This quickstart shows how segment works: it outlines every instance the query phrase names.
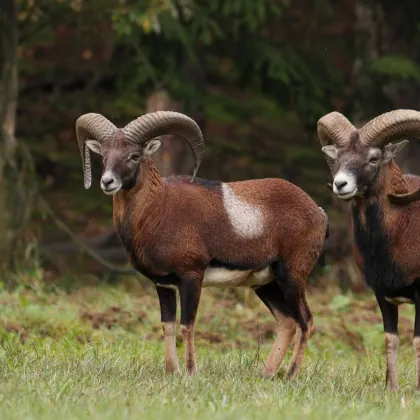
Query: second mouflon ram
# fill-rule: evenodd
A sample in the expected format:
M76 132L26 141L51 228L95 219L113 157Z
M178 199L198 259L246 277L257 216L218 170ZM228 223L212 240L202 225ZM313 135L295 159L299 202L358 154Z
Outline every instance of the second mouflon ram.
M204 139L196 122L183 114L167 111L160 111L143 115L120 129L100 114L91 113L80 116L76 123L77 138L82 156L85 187L90 188L91 176L89 149L103 157L103 171L100 184L104 193L113 196L113 215L115 226L134 268L154 282L159 298L165 343L167 373L179 371L176 349L176 290L180 291L181 331L185 348L186 367L190 375L196 371L194 343L194 327L202 288L210 286L219 287L251 286L277 320L277 337L270 353L263 373L268 376L275 375L294 337L296 341L287 376L293 379L298 372L312 327L312 316L305 297L306 281L320 254L326 234L328 222L326 215L305 192L287 181L279 179L268 179L226 183L202 180L195 177L204 152ZM159 136L171 133L182 136L191 146L195 160L194 175L161 178L150 156L160 147Z
M351 201L356 263L364 274L367 283L374 291L382 314L384 326L387 364L386 381L389 388L395 391L398 387L397 367L398 331L398 305L405 303L414 304L416 309L413 344L416 360L416 386L420 390L420 192L420 176L402 174L394 159L395 155L409 142L403 138L420 138L420 112L412 110L396 110L378 116L359 129L355 128L341 113L333 112L321 118L318 123L318 133L333 176L333 185L329 186L339 198ZM403 140L396 143L390 143L395 140Z

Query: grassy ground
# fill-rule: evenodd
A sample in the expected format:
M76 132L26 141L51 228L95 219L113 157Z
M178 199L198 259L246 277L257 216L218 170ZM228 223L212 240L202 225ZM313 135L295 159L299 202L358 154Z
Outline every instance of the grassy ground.
M302 372L293 384L284 380L282 370L274 380L261 379L259 373L272 342L274 323L269 312L254 299L228 290L205 290L200 308L197 336L198 375L190 378L184 374L178 377L165 376L163 366L163 352L157 299L152 289L140 287L130 280L116 286L87 286L65 293L53 287L47 293L44 287L34 284L31 289L23 288L13 293L0 292L0 419L170 419L174 418L205 419L342 419L418 419L420 415L420 399L414 388L414 359L411 344L413 308L403 308L401 322L400 383L401 389L397 395L390 395L384 391L384 367L382 325L376 306L372 299L339 295L314 289L310 291L310 303L315 316L315 331L308 347ZM178 355L182 358L182 344L180 339Z

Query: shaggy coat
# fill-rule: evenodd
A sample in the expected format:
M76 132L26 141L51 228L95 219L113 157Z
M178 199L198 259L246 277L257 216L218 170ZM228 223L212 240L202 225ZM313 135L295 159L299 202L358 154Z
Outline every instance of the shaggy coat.
M420 390L420 260L419 256L420 242L420 177L412 175L403 175L394 160L395 155L407 144L407 139L395 144L389 142L406 137L420 137L420 113L412 110L398 110L379 116L358 130L341 114L334 112L322 117L318 123L318 131L334 180L330 187L337 196L351 202L354 237L354 251L357 264L364 275L366 282L374 291L383 317L387 363L386 382L391 390L398 389L397 361L398 337L398 305L405 303L414 304L416 309L413 344L416 360L416 385ZM334 144L328 145L330 139Z

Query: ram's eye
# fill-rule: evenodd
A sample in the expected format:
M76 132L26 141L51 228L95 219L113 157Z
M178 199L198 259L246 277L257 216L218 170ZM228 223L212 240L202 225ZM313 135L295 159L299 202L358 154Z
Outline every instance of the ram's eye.
M134 154L130 156L129 159L130 160L134 162L137 162L139 160L140 156L139 154Z
M373 157L369 159L369 163L374 164L376 164L377 163L379 159L377 157Z

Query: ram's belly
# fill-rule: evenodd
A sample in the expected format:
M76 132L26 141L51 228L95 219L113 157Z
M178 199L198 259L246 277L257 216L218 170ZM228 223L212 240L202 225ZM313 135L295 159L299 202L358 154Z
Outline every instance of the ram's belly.
M386 300L391 303L395 305L408 304L414 304L415 302L411 299L407 297L385 297Z
M271 267L267 267L260 271L246 270L230 270L225 268L211 267L206 269L204 276L203 287L243 287L260 286L271 282L274 278L274 276Z

